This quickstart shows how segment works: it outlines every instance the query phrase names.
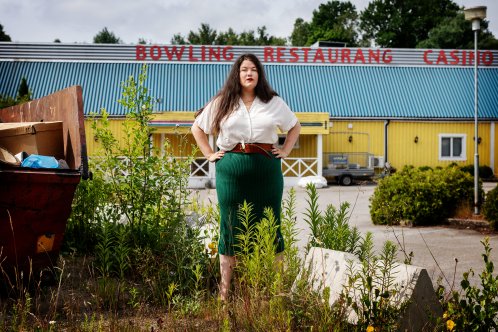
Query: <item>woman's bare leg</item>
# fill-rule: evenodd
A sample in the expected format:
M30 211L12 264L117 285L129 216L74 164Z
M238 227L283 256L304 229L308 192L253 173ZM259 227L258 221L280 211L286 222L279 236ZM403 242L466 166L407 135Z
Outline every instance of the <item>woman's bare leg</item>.
M221 275L220 292L220 301L228 301L228 292L230 288L231 279L233 270L235 265L235 256L220 255L220 271Z

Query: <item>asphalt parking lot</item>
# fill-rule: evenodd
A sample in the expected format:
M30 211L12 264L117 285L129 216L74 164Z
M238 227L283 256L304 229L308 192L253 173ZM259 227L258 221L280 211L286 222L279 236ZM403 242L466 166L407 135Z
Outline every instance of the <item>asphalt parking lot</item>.
M319 198L318 203L323 212L329 203L338 207L341 203L346 201L350 203L350 224L357 227L361 233L372 232L376 248L380 248L386 240L392 241L400 246L399 258L402 263L404 256L403 251L407 253L413 252L412 264L426 269L431 277L435 286L438 279L443 280L444 287L449 288L454 281L455 287L459 287L459 283L462 279L462 274L472 268L475 272L475 276L470 280L478 283L478 275L482 270L484 264L482 259L483 247L481 243L485 236L489 236L492 249L491 259L498 268L498 233L481 232L470 228L458 228L446 226L417 227L383 226L374 225L371 220L369 210L369 199L377 186L370 184L368 185L355 185L347 187L335 185L330 185L325 188L318 189ZM304 219L304 212L308 206L306 190L299 187L295 187L297 201L297 227L299 231L299 246L302 250L307 243L309 235L309 229ZM207 202L216 202L216 189L204 189L198 191L200 200ZM497 185L496 183L484 183L484 191L489 191ZM284 191L284 197L290 188L286 187Z

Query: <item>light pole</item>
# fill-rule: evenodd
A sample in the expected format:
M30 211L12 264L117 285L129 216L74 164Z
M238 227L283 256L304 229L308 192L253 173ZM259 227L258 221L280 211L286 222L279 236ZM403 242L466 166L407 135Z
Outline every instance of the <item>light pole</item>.
M480 22L486 18L486 6L479 6L465 9L464 10L465 19L472 21L472 29L474 32L474 125L475 129L474 138L474 149L475 153L474 158L474 214L479 214L479 193L478 191L479 175L478 132L478 66L479 58L477 49L478 39L478 33L480 29Z

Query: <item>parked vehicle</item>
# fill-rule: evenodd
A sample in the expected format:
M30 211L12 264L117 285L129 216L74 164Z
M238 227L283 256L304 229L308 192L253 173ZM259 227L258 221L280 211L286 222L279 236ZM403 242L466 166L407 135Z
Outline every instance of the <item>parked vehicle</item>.
M41 271L52 268L56 265L75 191L80 179L88 177L88 167L83 112L82 89L77 85L36 100L0 110L0 147L4 150L3 158L0 158L0 259L1 269L8 274L23 272L24 276L32 275L38 277ZM29 155L41 155L55 158L60 168L45 168L23 167L20 160Z
M326 178L328 182L336 182L344 186L348 186L352 184L357 180L371 180L375 173L373 166L370 163L370 154L366 153L335 153L331 154L326 154L323 160L329 162L323 166L322 175Z

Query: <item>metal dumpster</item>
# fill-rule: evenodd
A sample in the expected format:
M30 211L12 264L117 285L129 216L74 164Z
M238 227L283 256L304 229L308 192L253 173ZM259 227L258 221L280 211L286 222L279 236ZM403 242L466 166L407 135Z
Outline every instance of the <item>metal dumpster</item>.
M56 157L64 160L69 168L63 169L40 169L28 168L0 162L0 263L4 273L32 273L36 278L42 270L52 268L56 265L68 218L70 214L73 196L80 179L88 177L88 167L83 112L82 89L78 86L73 86L36 100L0 110L0 128L13 124L59 122L59 131L48 139L34 139L40 132L31 132L24 137L11 139L11 143L20 143L25 138L21 149L35 151L46 151L47 145L60 145L60 151ZM0 136L0 148L3 142Z

